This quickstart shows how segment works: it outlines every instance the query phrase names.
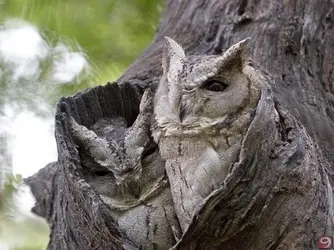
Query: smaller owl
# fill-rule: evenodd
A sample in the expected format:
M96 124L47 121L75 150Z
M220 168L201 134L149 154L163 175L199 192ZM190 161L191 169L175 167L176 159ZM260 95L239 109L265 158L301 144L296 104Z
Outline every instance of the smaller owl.
M82 163L82 171L85 179L109 206L120 228L133 243L144 249L168 249L174 245L176 235L180 230L173 206L168 180L165 174L164 162L161 158L156 143L151 139L149 131L153 109L153 95L149 90L144 93L141 103L139 115L133 125L127 128L124 120L120 118L114 119L103 119L97 122L90 130L80 125L72 118L71 123L73 137L79 148L79 152Z
M261 92L261 76L250 66L245 62L244 55L247 49L248 38L232 46L223 55L200 55L186 56L182 47L170 38L166 38L162 62L163 74L155 96L154 109L154 120L152 128L152 134L159 147L162 158L166 161L166 170L170 183L175 208L183 233L187 229L192 217L203 201L210 193L221 185L233 166L238 160L242 141L253 118Z

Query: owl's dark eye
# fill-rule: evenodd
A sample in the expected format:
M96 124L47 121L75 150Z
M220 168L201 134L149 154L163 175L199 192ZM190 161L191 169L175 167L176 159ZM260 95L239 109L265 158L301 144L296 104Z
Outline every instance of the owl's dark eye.
M94 173L95 175L100 176L105 176L111 173L109 172L111 171L105 170L96 170Z
M203 88L209 91L217 92L221 92L225 90L225 89L229 86L220 80L214 79L210 79L205 82L204 83L202 87Z
M154 153L155 153L155 152L157 149L157 145L152 143L153 144L148 145L144 150L141 157L143 159L149 156Z

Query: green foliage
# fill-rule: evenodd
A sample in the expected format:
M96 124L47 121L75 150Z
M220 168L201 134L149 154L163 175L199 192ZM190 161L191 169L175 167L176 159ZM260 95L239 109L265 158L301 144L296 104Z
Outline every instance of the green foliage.
M5 183L4 187L3 192L5 196L11 196L14 192L18 190L18 186L22 184L23 182L23 180L22 175L18 174L14 175L10 175L7 177L7 181Z
M17 174L18 175L9 175L0 195L0 240L6 242L13 249L23 249L40 250L44 249L48 241L48 227L42 220L26 215L20 213L14 202L15 197L19 194L21 185L23 184L23 179L21 175Z
M18 192L19 186L23 184L23 180L22 175L19 174L15 175L8 175L3 188L1 192L0 193L0 216L7 216L8 208L14 208L13 199L15 193ZM1 220L0 218L0 222L1 224Z
M81 47L88 56L91 62L99 72L99 79L93 79L99 83L105 83L118 77L124 70L146 47L152 39L162 7L162 0L89 0L87 1L77 0L5 0L2 5L3 17L7 18L12 17L19 17L36 25L53 45L57 43L61 40L74 48Z

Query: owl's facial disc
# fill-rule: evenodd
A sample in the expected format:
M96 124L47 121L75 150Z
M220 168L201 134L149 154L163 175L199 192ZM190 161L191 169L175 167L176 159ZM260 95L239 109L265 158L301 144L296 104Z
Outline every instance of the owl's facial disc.
M198 123L198 126L203 127L210 126L225 119L228 115L232 116L241 112L247 107L250 99L254 99L251 95L252 83L247 74L244 73L245 61L244 55L248 49L247 45L249 38L239 42L231 46L227 51L220 55L194 55L186 56L182 47L170 39L167 39L163 59L163 73L162 82L167 85L159 87L159 95L163 97L155 109L157 112L157 118L163 127L168 120L178 126L180 131L190 129Z

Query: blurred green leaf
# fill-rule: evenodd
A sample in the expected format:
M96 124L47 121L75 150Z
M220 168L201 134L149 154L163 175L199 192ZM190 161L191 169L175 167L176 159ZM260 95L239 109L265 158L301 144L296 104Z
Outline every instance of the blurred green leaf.
M122 72L147 46L151 41L158 23L158 19L162 8L162 0L92 0L88 1L76 0L4 0L2 8L4 18L19 17L34 24L39 28L50 43L54 45L60 41L75 48L79 44L92 62L99 70L99 77L95 80L99 83L105 83L118 77Z

